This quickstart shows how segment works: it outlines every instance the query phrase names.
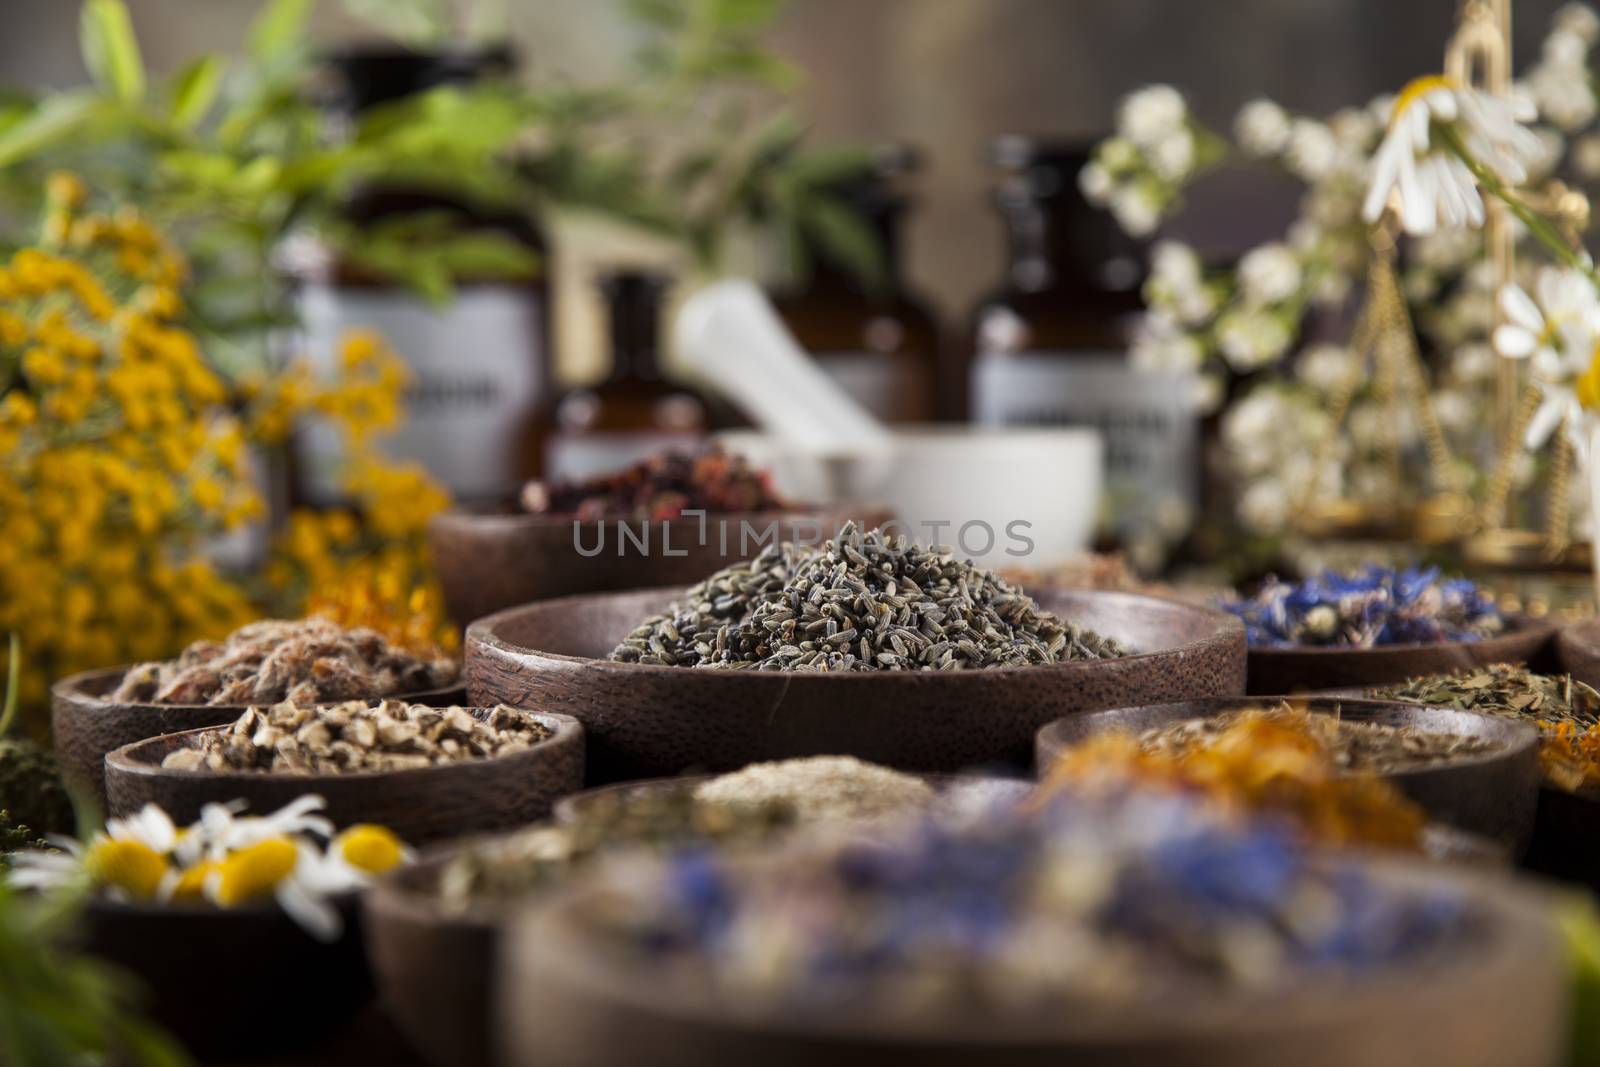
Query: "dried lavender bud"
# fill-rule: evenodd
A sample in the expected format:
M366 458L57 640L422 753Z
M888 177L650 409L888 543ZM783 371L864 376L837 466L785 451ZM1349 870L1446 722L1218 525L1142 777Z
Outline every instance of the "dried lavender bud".
M269 709L249 708L231 726L202 734L197 746L175 750L163 760L162 768L183 771L302 773L320 774L403 770L501 756L525 749L552 736L552 731L531 713L501 705L477 715L464 708L439 709L390 700L374 705L359 701L311 709L285 701ZM447 724L455 742L440 739L441 727Z
M202 641L189 646L173 661L140 664L130 668L110 699L121 702L165 704L264 704L287 700L299 704L351 699L372 699L447 687L457 680L460 665L446 657L421 657L392 644L371 629L346 629L326 619L315 617L297 621L269 620L245 625L220 644Z
M1121 656L1128 653L1118 642L1062 621L997 576L945 551L925 549L901 539L888 540L877 529L862 535L852 522L819 548L788 544L768 546L756 559L721 570L688 591L684 599L631 632L612 653L612 660L708 668L801 671L878 670L950 670L1002 667Z
M1439 580L1437 568L1395 570L1374 565L1352 575L1329 571L1293 585L1271 577L1253 598L1224 600L1220 606L1244 620L1248 643L1253 647L1333 646L1363 648L1386 645L1476 641L1501 632L1505 625L1495 606L1467 579Z

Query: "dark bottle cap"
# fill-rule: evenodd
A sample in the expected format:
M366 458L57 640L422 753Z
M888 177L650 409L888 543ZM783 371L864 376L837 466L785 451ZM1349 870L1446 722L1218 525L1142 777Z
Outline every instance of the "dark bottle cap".
M374 107L446 85L469 85L513 75L519 64L517 52L507 43L483 46L452 46L431 50L412 50L401 46L367 42L331 51L323 56L324 87L319 95L325 106L353 115Z
M991 143L987 159L1001 173L1000 188L1002 195L1023 196L1033 199L1048 199L1064 194L1078 196L1078 174L1092 157L1093 142L1062 138L1045 138L1003 134Z
M624 268L603 273L598 280L598 285L607 304L614 374L631 368L636 373L654 373L660 342L660 314L664 296L672 283L671 278L662 273L634 268Z

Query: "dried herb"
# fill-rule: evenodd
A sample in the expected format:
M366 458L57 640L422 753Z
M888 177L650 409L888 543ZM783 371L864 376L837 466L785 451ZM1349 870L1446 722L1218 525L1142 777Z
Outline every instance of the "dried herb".
M1339 719L1337 715L1307 713L1286 702L1273 709L1253 710L1189 720L1146 731L1138 737L1143 751L1180 757L1211 745L1237 725L1242 716L1265 716L1313 736L1341 772L1384 774L1403 769L1413 769L1489 753L1501 747L1497 741L1469 735Z
M373 705L359 700L315 708L286 701L268 709L250 708L226 729L205 732L195 746L175 749L163 761L163 769L218 772L255 771L294 774L327 774L398 771L502 756L526 749L551 736L551 730L531 713L501 705L478 715L462 707L438 708L390 700Z
M116 701L162 704L267 704L285 700L302 703L386 697L443 688L456 682L460 665L444 655L419 656L393 643L375 630L343 627L325 618L314 617L296 621L264 620L241 627L220 643L199 640L184 650L176 660L141 664L129 669L111 698Z
M756 559L724 569L693 588L665 613L648 620L622 640L610 658L620 661L708 668L799 671L950 670L1022 666L1071 660L1108 658L1128 654L1118 642L1062 621L996 575L943 551L928 549L874 530L862 534L852 522L819 548L788 544L768 546Z
M1542 732L1541 760L1547 782L1570 792L1600 786L1600 691L1568 675L1545 675L1532 672L1520 665L1494 664L1451 673L1415 678L1401 685L1371 690L1372 697L1483 713L1534 722Z
M1306 712L1242 710L1215 729L1182 735L1182 743L1162 743L1127 734L1097 735L1061 754L1041 788L1042 795L1095 786L1122 789L1131 783L1195 792L1226 808L1242 812L1269 812L1287 816L1312 840L1334 844L1359 844L1418 849L1426 820L1424 812L1388 782L1369 773L1346 773L1325 740L1327 729Z
M702 511L708 514L757 513L782 510L791 506L773 490L770 475L751 466L743 457L726 453L714 445L696 453L673 451L656 454L621 471L579 482L529 482L522 492L523 508L535 514L569 515L580 522L612 518L654 521L678 518L686 511Z
M1495 608L1470 580L1440 578L1436 568L1399 571L1374 565L1346 575L1331 570L1292 585L1271 577L1251 599L1225 599L1220 606L1243 619L1251 647L1331 646L1365 648L1387 645L1476 641L1502 631L1504 622Z

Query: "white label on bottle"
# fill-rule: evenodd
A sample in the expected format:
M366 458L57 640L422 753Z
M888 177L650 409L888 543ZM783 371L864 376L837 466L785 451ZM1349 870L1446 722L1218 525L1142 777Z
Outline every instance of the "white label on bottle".
M544 458L544 478L548 481L578 481L614 473L650 456L668 449L691 450L703 440L698 434L600 432L580 434L554 434L548 442Z
M331 377L336 372L339 346L347 331L366 328L381 334L407 364L413 377L405 397L405 423L379 440L382 451L393 459L419 461L460 500L512 497L523 482L517 461L540 389L542 302L536 291L497 287L461 287L450 304L436 308L410 293L310 285L301 290L300 305L307 354L320 373ZM320 423L309 427L298 445L307 488L314 501L325 502L340 498L339 473L345 447L335 427Z
M974 419L980 424L994 426L1062 425L1089 426L1101 430L1105 446L1107 485L1117 526L1171 502L1180 502L1192 509L1198 502L1199 446L1198 422L1193 404L1194 378L1170 372L1146 372L1131 367L1123 355L1068 352L980 356L973 370Z
M884 421L903 420L908 405L906 391L914 384L906 382L903 368L894 359L866 353L844 352L830 352L816 354L817 362L833 381L875 416Z

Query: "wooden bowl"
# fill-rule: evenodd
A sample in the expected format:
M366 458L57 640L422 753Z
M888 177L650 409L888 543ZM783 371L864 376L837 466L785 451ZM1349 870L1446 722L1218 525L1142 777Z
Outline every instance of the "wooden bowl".
M495 611L535 601L577 594L692 584L737 561L754 557L773 537L757 541L772 526L779 540L817 542L832 535L849 519L871 528L893 519L892 510L876 505L843 505L837 508L779 512L717 515L650 522L621 520L633 540L619 532L619 520L577 522L570 516L448 511L429 520L428 537L450 615L462 626Z
M366 948L384 1010L418 1052L436 1067L486 1067L495 1062L492 1047L492 982L498 968L497 953L509 909L477 904L460 912L444 908L433 891L442 872L465 843L430 851L414 863L383 878L363 895L362 906Z
M1195 697L1237 695L1243 692L1245 651L1242 623L1222 612L1139 595L1096 591L1044 591L1040 604L1071 621L1121 640L1139 653L1115 659L972 671L810 673L698 669L608 661L605 657L641 620L664 609L683 590L667 589L568 597L510 609L474 623L467 631L465 676L472 700L564 712L583 721L588 732L590 783L736 769L752 762L822 754L849 755L904 770L938 774L999 765L1027 766L1037 728L1064 713Z
M226 910L196 905L161 905L92 899L84 910L79 935L85 950L137 976L149 992L145 1006L154 1021L176 1036L191 1053L206 1060L295 1052L309 1048L345 1024L372 997L373 987L362 946L356 894L348 894L335 900L345 924L339 939L327 944L313 938L274 903Z
M1531 724L1479 713L1396 702L1309 697L1302 702L1311 712L1336 714L1353 721L1480 737L1499 742L1497 749L1428 766L1396 770L1383 775L1423 809L1430 819L1489 838L1520 856L1531 838L1542 770L1539 760L1539 733ZM1063 718L1040 729L1036 741L1036 766L1042 774L1064 750L1091 736L1112 731L1137 733L1189 719L1207 718L1245 707L1272 707L1284 698L1208 699L1153 706L1127 708Z
M863 997L821 1013L783 1005L731 1004L691 971L658 966L606 950L586 922L594 907L608 904L603 883L586 877L519 919L506 941L497 1017L504 1064L516 1067L575 1062L590 1067L699 1067L704 1064L760 1063L765 1067L862 1067L906 1063L927 1067L1164 1067L1280 1067L1411 1067L1418 1063L1447 1063L1455 1067L1545 1067L1557 1061L1565 1039L1567 962L1546 894L1497 875L1383 857L1368 864L1373 877L1391 885L1453 888L1485 914L1483 941L1462 945L1455 959L1402 964L1355 979L1305 977L1286 989L1166 998L1151 1003L1113 1007L1063 1002L1002 1014L981 1007L891 1016Z
M1600 616L1571 623L1562 627L1556 637L1556 657L1560 670L1589 685L1600 688Z
M1480 641L1380 646L1366 649L1327 647L1249 648L1249 694L1258 695L1319 692L1327 690L1397 684L1418 676L1450 672L1498 662L1525 663L1533 670L1547 670L1554 665L1556 622L1510 615L1505 632Z
M266 814L309 792L323 796L327 803L326 815L340 828L361 822L385 825L407 843L418 846L449 838L513 828L547 816L555 799L582 785L585 743L583 727L570 716L540 712L537 717L555 731L553 736L524 750L497 757L416 769L342 774L293 774L164 770L160 763L175 749L197 746L201 737L217 728L184 731L124 746L106 756L106 776L111 816L128 815L150 802L159 805L181 825L196 819L203 804L243 798L253 814Z
M104 776L104 759L110 751L141 740L198 728L228 725L252 705L205 705L114 702L106 695L116 690L128 668L124 666L80 673L58 681L52 688L52 739L67 780L92 789L103 807L107 800ZM438 707L465 703L465 689L459 684L446 688L399 695L395 698Z

